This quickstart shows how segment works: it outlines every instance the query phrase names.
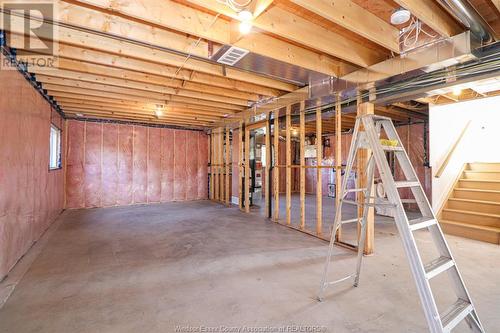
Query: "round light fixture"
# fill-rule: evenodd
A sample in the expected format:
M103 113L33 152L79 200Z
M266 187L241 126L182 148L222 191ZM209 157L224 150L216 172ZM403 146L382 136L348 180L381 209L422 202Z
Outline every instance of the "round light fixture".
M242 21L239 26L239 29L242 34L247 34L251 31L252 27L252 23L249 21Z
M242 21L249 21L253 19L253 13L246 9L242 9L238 14L238 18Z
M390 22L394 25L398 25L403 24L409 21L411 17L411 12L403 8L397 8L392 14L390 18Z
M457 86L458 87L454 87L452 91L453 95L458 96L460 96L462 92L462 89L461 88Z

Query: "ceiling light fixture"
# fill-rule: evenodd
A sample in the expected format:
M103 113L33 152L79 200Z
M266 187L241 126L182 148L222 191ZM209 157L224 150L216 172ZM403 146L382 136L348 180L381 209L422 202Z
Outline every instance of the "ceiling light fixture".
M240 20L241 21L251 21L253 18L253 13L247 9L243 9L238 13L238 17Z
M453 95L458 96L460 96L462 92L462 88L461 88L457 86L458 87L454 87L452 91Z
M240 21L239 29L242 34L247 34L251 31L252 27L252 23L249 21L242 21L241 23Z
M156 109L155 113L157 117L159 117L163 115L163 110L164 106L160 104L158 104L156 105Z
M85 116L81 113L76 113L76 116L78 117L82 117Z
M396 25L404 24L405 23L409 21L411 17L411 13L407 10L401 7L397 9L392 12L390 19L391 24Z

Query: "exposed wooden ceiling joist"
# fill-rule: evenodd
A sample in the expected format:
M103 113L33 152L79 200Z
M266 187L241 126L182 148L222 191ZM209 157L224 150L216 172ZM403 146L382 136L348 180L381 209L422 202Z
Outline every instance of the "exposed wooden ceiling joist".
M447 37L453 36L463 31L459 24L451 18L449 14L434 0L393 0L401 6L407 9L414 15L441 35Z
M339 0L335 1L323 0L290 0L294 3L322 17L343 27L368 39L398 54L400 50L398 40L399 30L393 26L361 7L349 0Z
M153 45L159 45L180 52L188 53L205 58L210 57L208 44L204 39L200 39L200 45L183 34L171 32L158 26L158 24L167 28L176 30L175 25L178 21L172 22L168 20L163 24L158 21L148 21L144 18L155 19L146 12L154 4L146 3L142 17L140 11L133 16L128 15L130 11L122 7L120 12L116 10L110 11L104 2L99 1L101 7L86 8L63 2L61 6L63 10L59 21L76 25L126 38L147 42ZM213 23L221 26L220 30L229 29L225 35L220 37L224 43L217 39L210 39L204 34L196 35L197 31L194 27L191 31L188 24L187 32L181 29L182 32L208 39L213 42L224 44L232 44L258 54L278 60L330 75L339 76L354 70L348 64L332 58L324 56L309 49L261 34L251 34L233 42L230 36L234 35L234 27L221 18L215 21L222 21L222 23ZM113 16L108 13L126 14L131 18L141 18L140 22L134 21L118 16ZM173 3L170 8L180 8L185 7L180 4ZM83 1L75 1L76 4L82 5L89 4ZM192 8L186 7L191 14L196 13ZM199 22L195 20L199 25L203 25L203 20ZM213 52L217 51L218 45L216 45Z
M385 55L379 53L358 43L354 42L347 37L310 22L303 18L276 6L272 6L251 22L254 26L264 31L319 51L360 66L365 67L378 62L384 59ZM215 0L187 0L187 2L206 8L214 12L221 13L226 16L236 18L236 13L228 7Z

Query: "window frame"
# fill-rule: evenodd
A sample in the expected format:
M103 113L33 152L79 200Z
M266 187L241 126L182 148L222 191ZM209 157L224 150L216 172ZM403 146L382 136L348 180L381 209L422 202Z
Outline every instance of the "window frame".
M54 171L62 169L62 131L59 127L52 123L51 124L49 134L49 157L48 170L50 171ZM53 167L51 164L52 160L52 132L53 130L57 131L58 135L57 150L56 154L58 154L57 159L57 166Z

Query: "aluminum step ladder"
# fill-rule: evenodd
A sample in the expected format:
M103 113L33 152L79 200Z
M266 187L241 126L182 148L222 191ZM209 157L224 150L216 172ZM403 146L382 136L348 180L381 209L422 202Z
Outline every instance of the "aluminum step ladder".
M354 286L358 287L361 266L366 236L366 221L369 208L380 204L390 205L394 210L395 222L402 241L405 252L408 258L412 274L416 284L430 332L434 333L449 332L464 319L473 332L484 332L483 328L443 234L425 194L392 122L390 118L370 114L357 117L354 130L345 173L343 178L340 204L336 211L327 258L318 297L321 302L328 286L353 278ZM354 274L332 282L327 280L335 239L336 232L343 223L351 223L351 220L342 221L342 204L355 204L363 207L363 217L360 222L361 226L361 233L359 238L356 271ZM447 271L457 299L444 313L439 313L429 280ZM348 176L351 172L358 149L367 149L371 151L366 168L367 188L347 189L347 182ZM428 263L423 262L414 237L414 232L426 228L431 233L433 242L439 254L438 258ZM400 188L410 188L421 213L422 217L414 220L409 220L404 209L398 190ZM388 201L383 202L371 196L375 170L376 166L387 194ZM386 151L393 151L406 179L402 181L395 181L391 172L386 156ZM348 193L364 192L364 199L362 203L344 199ZM383 129L388 139L381 140L381 129Z

